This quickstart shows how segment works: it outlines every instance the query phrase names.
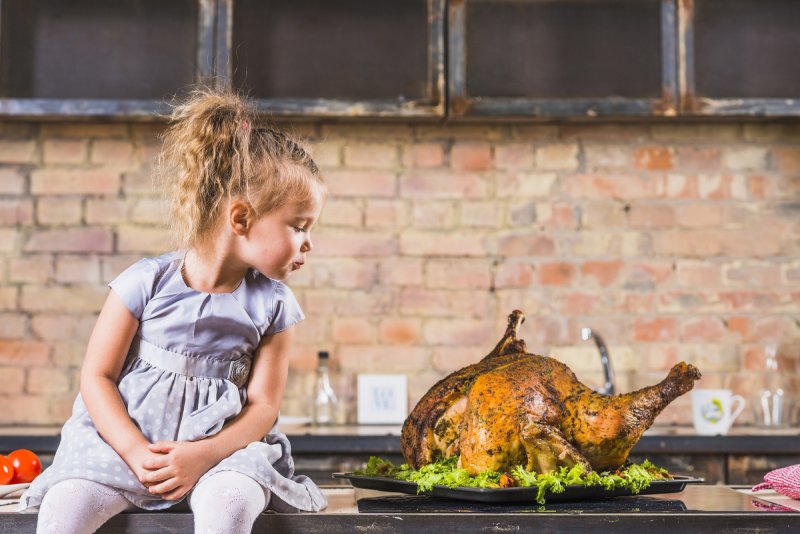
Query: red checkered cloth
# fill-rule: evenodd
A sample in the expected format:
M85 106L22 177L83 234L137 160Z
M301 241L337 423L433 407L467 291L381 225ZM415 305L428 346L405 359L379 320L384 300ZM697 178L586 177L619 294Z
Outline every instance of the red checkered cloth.
M789 497L793 499L800 499L800 464L778 469L771 471L764 476L764 482L753 487L752 490L754 492L765 489L771 489L781 494Z

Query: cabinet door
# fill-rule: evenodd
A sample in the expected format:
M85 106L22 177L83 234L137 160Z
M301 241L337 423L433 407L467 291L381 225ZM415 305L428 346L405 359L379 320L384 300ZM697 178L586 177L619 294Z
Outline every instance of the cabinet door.
M163 103L200 78L210 75L213 46L213 11L208 0L113 0L3 0L0 15L0 114L77 116L149 116L168 109Z
M261 108L273 115L316 117L370 117L379 116L418 117L440 117L444 115L443 93L444 89L444 0L221 0L226 11L219 15L220 57L218 72L228 84L249 94L258 100Z
M676 113L677 80L675 3L670 0L460 0L450 2L448 63L449 75L449 107L451 116L458 118L489 116L530 117L670 116Z
M780 468L800 463L800 458L796 455L732 455L729 457L728 474L728 483L735 485L754 485L763 482L763 476L770 471Z
M800 114L800 6L798 0L680 0L680 11L681 79L681 107L685 113L698 115L788 116Z

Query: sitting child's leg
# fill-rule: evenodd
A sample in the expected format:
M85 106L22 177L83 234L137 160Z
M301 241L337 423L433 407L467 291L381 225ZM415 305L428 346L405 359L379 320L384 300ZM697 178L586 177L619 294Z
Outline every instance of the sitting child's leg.
M191 492L189 503L194 515L195 533L217 532L249 534L257 517L266 507L268 500L264 489L250 477L233 471L222 471L211 476L197 485Z
M113 516L134 506L116 490L100 483L82 479L71 479L57 483L46 493L39 510L37 526L37 534L64 534L93 533Z

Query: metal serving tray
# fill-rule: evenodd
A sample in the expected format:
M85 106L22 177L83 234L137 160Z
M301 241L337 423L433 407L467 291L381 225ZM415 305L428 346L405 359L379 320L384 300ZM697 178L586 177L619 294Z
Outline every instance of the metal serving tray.
M607 490L600 486L589 486L575 485L565 486L564 492L558 493L547 492L544 497L546 502L578 501L637 495L680 493L687 484L703 483L705 479L680 476L674 476L673 480L656 480L636 494L625 488ZM453 488L436 484L431 491L418 493L436 497L486 503L518 503L522 502L535 503L539 488L533 487L490 488L457 487ZM354 487L368 489L417 495L417 483L383 477L358 475L350 472L333 474L333 478L348 479Z

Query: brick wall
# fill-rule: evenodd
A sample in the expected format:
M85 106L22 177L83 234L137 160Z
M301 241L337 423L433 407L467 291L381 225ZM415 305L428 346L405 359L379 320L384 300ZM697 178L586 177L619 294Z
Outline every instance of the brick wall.
M452 370L478 360L492 348L504 330L507 313L518 307L528 315L521 332L531 351L560 357L589 385L601 384L599 356L591 343L580 341L580 326L593 326L607 341L622 392L658 382L677 360L693 362L703 371L702 387L728 386L749 398L758 389L766 345L778 342L782 374L792 392L800 383L800 125L755 123L639 124L627 125L526 125L302 124L293 129L311 139L316 158L328 178L332 194L314 238L316 247L307 265L291 282L309 318L299 326L284 413L304 415L317 350L329 349L344 384L357 372L408 373L412 404L434 382ZM0 130L0 424L61 424L72 409L84 348L110 279L139 257L163 252L170 243L163 224L166 209L149 176L162 126L146 124L6 123ZM658 420L664 423L689 423L688 397L677 400Z

